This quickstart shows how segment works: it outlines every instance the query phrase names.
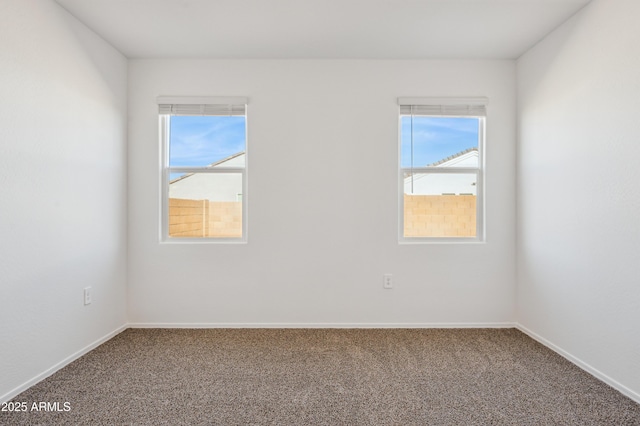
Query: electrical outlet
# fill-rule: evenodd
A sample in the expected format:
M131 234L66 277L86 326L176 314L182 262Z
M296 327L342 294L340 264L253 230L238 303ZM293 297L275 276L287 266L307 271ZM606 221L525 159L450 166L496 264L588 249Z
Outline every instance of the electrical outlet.
M392 289L393 287L393 283L392 274L384 274L383 277L383 288L388 289Z
M92 296L91 287L87 287L85 288L84 289L84 305L88 305L92 303Z

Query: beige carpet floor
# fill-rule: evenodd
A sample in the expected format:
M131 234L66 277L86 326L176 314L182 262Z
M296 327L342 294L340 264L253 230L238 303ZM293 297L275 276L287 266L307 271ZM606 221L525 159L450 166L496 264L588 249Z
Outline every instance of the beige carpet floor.
M68 402L69 412L31 411L16 413L0 413L0 423L10 425L32 424L113 425L540 425L640 425L640 405L634 402L515 329L129 329L15 398L14 402L26 402L30 408L34 402L58 402L62 411Z

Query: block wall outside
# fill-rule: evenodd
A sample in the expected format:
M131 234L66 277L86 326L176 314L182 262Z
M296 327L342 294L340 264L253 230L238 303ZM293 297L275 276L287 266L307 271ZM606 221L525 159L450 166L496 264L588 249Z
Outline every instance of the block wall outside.
M476 195L409 195L405 194L404 199L405 206L404 213L404 237L472 237L476 235ZM173 237L215 237L238 238L242 236L242 202L215 202L206 200L170 199L169 201L169 235Z
M410 195L404 194L404 237L476 237L476 195Z
M215 237L238 238L242 237L242 202L209 202L207 230L209 237Z
M169 237L214 237L237 238L242 237L242 202L220 202L204 200L196 200L169 198Z

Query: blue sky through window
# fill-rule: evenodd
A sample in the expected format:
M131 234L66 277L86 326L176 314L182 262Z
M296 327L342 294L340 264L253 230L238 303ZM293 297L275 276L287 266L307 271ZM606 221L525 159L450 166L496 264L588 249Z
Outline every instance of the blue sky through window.
M479 118L437 117L413 116L413 167L423 167L470 148L478 148ZM411 116L401 116L401 167L406 168L411 167Z
M240 152L244 152L246 148L246 120L245 116L171 116L170 135L169 160L170 167L204 167Z
M171 167L204 167L246 150L246 118L242 116L171 116L169 162ZM479 119L475 118L413 116L413 167L423 167L470 148L478 148ZM401 167L411 167L411 116L402 116L401 121Z

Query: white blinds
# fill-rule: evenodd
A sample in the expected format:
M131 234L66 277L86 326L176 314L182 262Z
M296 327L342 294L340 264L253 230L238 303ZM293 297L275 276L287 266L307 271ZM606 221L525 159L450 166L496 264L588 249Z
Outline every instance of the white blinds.
M413 115L471 117L482 117L486 116L486 106L488 103L488 98L399 98L398 101L401 115Z
M159 114L182 115L208 115L231 116L241 116L246 114L246 110L247 98L238 97L159 97L157 99L159 110Z

